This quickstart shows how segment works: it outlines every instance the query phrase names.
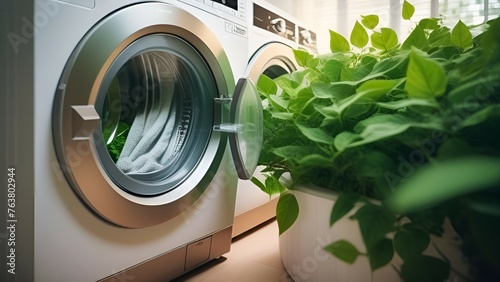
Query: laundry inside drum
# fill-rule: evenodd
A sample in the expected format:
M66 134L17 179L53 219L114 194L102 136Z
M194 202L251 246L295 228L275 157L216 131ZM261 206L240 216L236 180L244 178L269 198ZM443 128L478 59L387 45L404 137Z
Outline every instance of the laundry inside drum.
M102 135L109 155L120 171L129 176L152 175L159 172L164 174L173 168L180 157L189 134L193 116L192 94L187 63L176 55L165 51L148 51L135 56L122 66L111 82L107 91L103 109Z

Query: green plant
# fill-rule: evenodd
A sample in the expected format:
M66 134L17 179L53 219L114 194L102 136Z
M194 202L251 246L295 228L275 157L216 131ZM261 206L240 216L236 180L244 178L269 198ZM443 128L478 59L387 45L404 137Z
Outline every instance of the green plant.
M447 216L463 240L464 251L473 266L472 275L478 279L487 273L498 276L500 267L499 245L486 233L487 227L500 231L500 178L500 37L500 19L491 21L484 25L468 27L460 21L451 29L442 25L439 19L432 18L420 20L406 40L400 45L395 31L388 28L378 28L378 15L367 15L355 24L349 40L331 30L330 53L317 56L295 49L296 59L303 69L273 80L262 75L257 84L264 100L264 142L259 164L264 166L265 184L254 178L253 182L268 194L281 194L276 208L280 235L294 223L300 209L293 193L295 185L309 183L342 192L332 210L330 224L332 225L351 210L356 202L364 204L351 218L358 221L367 254L361 254L351 243L342 239L332 243L324 249L342 260L351 263L360 255L368 255L372 271L389 263L395 252L405 261L399 270L402 279L416 281L430 274L435 282L448 278L449 266L446 258L433 258L421 254L430 243L430 235L441 236L443 222ZM402 17L407 20L411 19L415 8L404 0ZM286 188L279 180L285 172L291 175L292 184ZM381 200L381 205L372 204L371 198ZM492 223L482 222L486 218L494 219ZM484 245L496 246L496 252Z

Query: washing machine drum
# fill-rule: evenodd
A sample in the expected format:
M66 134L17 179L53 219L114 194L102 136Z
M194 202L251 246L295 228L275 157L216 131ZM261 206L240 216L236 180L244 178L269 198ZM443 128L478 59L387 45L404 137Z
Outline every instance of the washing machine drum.
M75 49L63 72L56 95L53 112L53 129L56 151L63 171L70 184L84 202L102 217L118 225L135 228L158 224L175 216L187 208L202 194L220 167L229 139L238 174L242 178L250 178L256 165L262 139L262 113L258 94L251 81L243 79L235 86L229 63L221 46L207 27L190 14L171 5L156 3L148 3L131 6L118 11L105 18L86 35ZM150 14L139 20L137 14Z

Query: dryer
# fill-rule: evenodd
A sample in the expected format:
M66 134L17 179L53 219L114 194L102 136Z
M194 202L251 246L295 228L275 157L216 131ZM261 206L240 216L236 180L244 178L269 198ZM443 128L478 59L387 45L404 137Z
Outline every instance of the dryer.
M293 52L294 49L307 48L308 51L314 50L315 42L315 33L298 23L297 19L270 3L262 0L254 0L251 6L248 19L249 33L249 55L245 75L256 83L262 73L273 79L300 69ZM276 216L276 208L277 198L268 196L249 180L239 180L235 212L235 219L233 229L233 238ZM258 171L254 176L264 181L263 177Z
M27 20L33 24L34 37L15 45L9 52L15 55L16 50L34 58L34 62L11 75L22 90L20 74L33 72L32 90L20 93L10 92L7 100L10 113L22 112L24 116L12 120L7 128L23 141L25 148L10 143L14 152L7 160L8 165L19 168L16 176L25 194L18 194L19 226L32 232L32 241L19 237L17 254L18 268L15 281L167 281L230 250L237 177L249 178L256 163L260 144L262 115L260 99L251 81L234 77L243 74L246 63L237 47L246 46L248 39L245 26L246 1L168 1L145 2L128 0L37 0L21 19L13 18L12 27ZM23 101L34 108L21 108ZM15 128L23 128L24 134Z

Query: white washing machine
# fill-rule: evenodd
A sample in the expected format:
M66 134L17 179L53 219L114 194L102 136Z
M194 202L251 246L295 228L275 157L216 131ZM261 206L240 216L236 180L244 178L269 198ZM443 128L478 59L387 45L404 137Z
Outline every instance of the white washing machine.
M262 113L258 93L249 79L234 80L243 74L246 64L247 29L245 25L247 1L162 1L150 2L126 0L38 0L30 4L11 5L14 16L9 19L9 52L12 56L12 73L5 75L11 83L6 101L7 131L12 134L5 143L10 149L4 166L17 170L14 179L18 183L17 204L17 247L14 260L15 274L4 272L8 281L167 281L197 266L222 255L230 249L237 179L250 177L256 164L261 136Z
M265 1L258 1L252 3L248 17L249 35L249 50L248 65L244 75L256 83L262 73L273 79L284 74L289 73L300 68L295 59L293 50L307 47L308 50L315 50L310 47L315 46L315 33L298 25L295 18ZM270 198L249 180L239 180L235 214L235 220L233 228L233 237L237 236L262 223L276 216L277 197ZM258 172L254 175L263 181L262 175Z

